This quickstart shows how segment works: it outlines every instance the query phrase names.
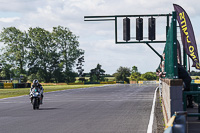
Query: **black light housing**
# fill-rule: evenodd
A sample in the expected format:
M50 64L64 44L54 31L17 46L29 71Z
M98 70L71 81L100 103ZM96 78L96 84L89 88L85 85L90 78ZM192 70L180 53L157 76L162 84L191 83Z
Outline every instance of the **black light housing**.
M136 21L136 40L143 40L143 18L137 18Z
M155 18L149 18L148 21L148 39L151 40L155 40L156 39L155 35L156 29L155 28L156 22Z
M124 18L123 21L123 40L125 41L129 41L130 39L130 19L128 18Z

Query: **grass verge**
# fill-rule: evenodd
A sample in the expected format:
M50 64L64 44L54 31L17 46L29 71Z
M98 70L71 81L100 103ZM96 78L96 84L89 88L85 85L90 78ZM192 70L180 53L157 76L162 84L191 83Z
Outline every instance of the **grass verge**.
M44 92L60 91L63 90L72 89L85 88L94 87L103 86L103 84L94 84L92 85L65 85L49 86L43 86L44 90ZM28 95L29 93L30 88L17 88L15 89L0 89L0 99L4 98L13 97L25 95Z

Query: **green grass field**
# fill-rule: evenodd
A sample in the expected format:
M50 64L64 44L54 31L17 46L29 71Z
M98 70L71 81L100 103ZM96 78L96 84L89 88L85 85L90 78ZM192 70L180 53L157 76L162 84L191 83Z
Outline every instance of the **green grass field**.
M0 89L0 99L4 98L13 97L25 95L28 95L29 93L30 88L18 88L16 89ZM44 90L44 92L48 92L57 91L70 89L85 88L93 87L104 86L101 84L96 84L94 85L66 85L50 86L43 86Z

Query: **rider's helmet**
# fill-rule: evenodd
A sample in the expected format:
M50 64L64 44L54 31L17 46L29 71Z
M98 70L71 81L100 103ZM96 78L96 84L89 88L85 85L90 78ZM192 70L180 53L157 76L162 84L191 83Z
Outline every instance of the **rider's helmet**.
M34 86L38 86L39 83L37 79L35 79L34 81L33 79L33 84Z

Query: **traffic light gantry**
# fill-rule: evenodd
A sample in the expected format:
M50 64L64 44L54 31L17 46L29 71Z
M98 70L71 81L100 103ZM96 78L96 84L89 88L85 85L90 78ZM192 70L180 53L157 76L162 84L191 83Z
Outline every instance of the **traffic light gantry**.
M154 17L165 17L167 18L166 27L166 35L169 28L169 17L173 15L171 14L152 14L148 15L122 15L104 16L84 16L84 21L114 21L115 23L115 42L116 44L131 43L166 43L166 40L158 41L156 39L156 18ZM118 29L117 31L118 25L118 20L119 18L123 18L123 41L118 41ZM148 37L144 37L143 34L143 18L148 18ZM136 18L136 37L131 37L131 33L132 27L131 29L131 24L134 24L131 22L131 18ZM143 41L144 38L148 38L148 40ZM133 40L134 39L136 40Z
M84 21L114 21L115 23L115 43L118 44L127 44L144 43L148 45L161 59L162 61L162 56L148 43L166 43L166 40L161 41L157 41L156 38L156 21L155 17L166 17L166 36L169 29L169 17L173 15L169 13L170 14L159 14L141 15L122 15L104 16L84 16ZM118 20L119 18L123 18L123 41L118 41L118 29L117 31L118 25ZM143 18L146 18L144 17L148 18L148 42L147 40L143 40ZM129 18L136 18L136 37L131 37L131 19ZM134 41L132 40L135 39Z

